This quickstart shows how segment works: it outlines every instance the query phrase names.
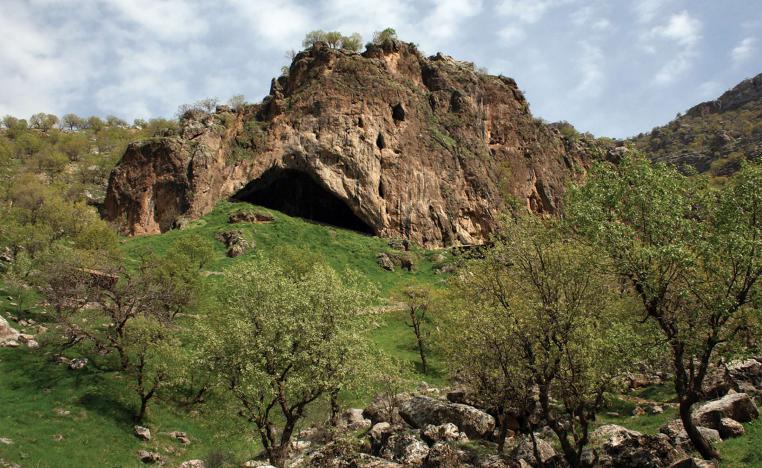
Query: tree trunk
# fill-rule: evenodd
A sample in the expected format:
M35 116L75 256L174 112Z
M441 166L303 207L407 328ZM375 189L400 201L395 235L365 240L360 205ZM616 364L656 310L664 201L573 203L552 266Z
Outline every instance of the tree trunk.
M680 400L679 409L680 417L687 434L693 445L705 460L719 459L719 454L703 436L694 423L692 419L691 408L694 403L696 403L695 399L681 396Z
M508 429L508 418L506 414L501 411L498 418L499 422L499 438L497 448L497 453L501 455L504 451L504 447Z
M339 390L333 390L330 394L330 404L331 410L330 425L334 428L338 426L340 414L341 409L338 400L339 394Z
M142 422L146 414L148 401L150 400L150 397L141 397L141 402L139 410L135 417L136 422L138 422L138 423Z
M418 345L420 357L422 365L422 373L427 375L428 371L428 367L422 340L421 340L419 336L418 341Z

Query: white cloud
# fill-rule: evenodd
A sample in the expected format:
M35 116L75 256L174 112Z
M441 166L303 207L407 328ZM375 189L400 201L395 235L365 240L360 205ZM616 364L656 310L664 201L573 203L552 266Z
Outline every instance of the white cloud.
M661 11L671 0L639 0L633 3L633 8L637 20L642 23L648 23L655 19Z
M521 42L525 38L526 34L524 30L520 26L510 25L505 27L498 31L498 36L504 41L504 45L510 46L515 45Z
M247 0L225 0L233 8L236 14L241 16L260 40L260 48L265 49L278 48L285 50L296 45L295 42L300 42L306 32L311 29L318 29L310 27L311 21L309 10L289 0L280 0L270 1L264 4Z
M507 17L516 19L519 21L530 24L537 23L545 14L549 9L569 3L569 0L501 0L496 7L496 11L500 14Z
M135 24L142 30L140 34L147 34L161 40L177 42L185 41L202 34L208 30L208 25L199 8L199 3L186 2L182 0L101 0L104 7L114 9L119 18L129 23Z
M731 50L731 58L734 64L739 64L746 61L753 56L754 51L755 53L757 40L755 37L746 37L735 47Z
M654 36L672 40L684 46L691 47L700 39L702 26L701 21L693 17L686 11L671 15L668 21L665 25L654 27L651 31Z
M574 91L575 97L582 98L588 98L597 97L601 94L603 85L605 78L602 67L604 60L604 56L600 47L591 44L585 41L581 43L579 49L581 53L577 58L577 63L581 78Z
M454 36L460 23L467 18L477 15L480 11L482 7L481 0L441 0L435 2L435 6L431 13L423 20L423 25L428 34L435 39L446 39Z
M675 81L691 68L695 59L699 55L697 46L701 38L702 22L685 11L670 15L666 23L652 28L643 38L647 41L646 50L654 54L660 49L666 49L670 57L659 69L654 76L653 83L659 85L666 85ZM666 47L659 47L653 41L661 41L661 46L666 42Z

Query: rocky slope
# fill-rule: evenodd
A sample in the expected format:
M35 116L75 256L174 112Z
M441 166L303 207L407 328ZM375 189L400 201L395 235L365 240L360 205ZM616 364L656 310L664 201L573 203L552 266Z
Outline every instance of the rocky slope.
M537 213L557 212L567 180L583 173L589 162L582 147L531 116L526 100L512 79L478 73L473 66L445 56L423 57L412 44L391 41L381 46L371 46L362 54L331 49L319 43L296 56L287 75L272 81L270 94L261 103L234 110L221 106L214 113L190 112L183 117L178 134L131 144L111 175L105 203L105 216L130 235L162 232L209 212L219 200L231 197L268 206L291 214L386 237L402 237L427 247L481 243L495 227L501 210L508 206L523 206Z
M698 104L665 126L656 128L649 134L638 136L633 140L636 146L652 155L653 159L676 165L684 169L692 168L701 173L708 172L718 176L728 176L737 170L741 161L745 159L757 160L762 158L762 73L753 78L745 80L715 100Z

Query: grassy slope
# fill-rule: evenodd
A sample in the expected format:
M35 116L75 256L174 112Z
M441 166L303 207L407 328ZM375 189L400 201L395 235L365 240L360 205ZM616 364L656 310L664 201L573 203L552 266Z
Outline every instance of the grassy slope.
M0 436L12 439L13 445L0 444L0 459L26 466L54 467L78 466L140 466L135 457L139 449L157 450L170 459L170 465L192 458L204 458L216 450L230 452L239 462L254 457L258 443L231 419L215 414L192 414L161 402L153 406L147 424L154 434L153 442L140 442L132 434L131 410L134 403L122 388L125 384L117 373L99 372L91 368L75 373L55 363L42 351L0 349ZM438 252L414 251L418 267L416 272L382 270L376 263L376 253L391 250L386 240L310 222L246 204L221 203L213 212L184 229L155 236L126 239L123 246L129 257L144 248L162 253L174 242L185 236L198 235L213 239L217 232L231 228L240 229L257 244L251 253L234 259L225 258L223 244L216 242L218 254L211 269L216 271L233 266L258 253L265 255L276 245L290 245L319 254L336 269L356 269L377 285L383 298L392 298L400 288L412 283L437 284L443 278L434 274L431 257ZM404 312L390 312L383 317L374 337L379 347L398 357L415 363L417 359L412 333L404 323ZM273 214L276 222L264 224L227 224L229 212L246 209ZM1 316L33 317L40 323L46 319L39 311L22 313L11 307L4 291L0 300ZM177 430L188 432L193 442L186 449L163 433ZM434 368L430 376L419 377L439 385L443 380L434 357L432 364ZM70 411L68 415L57 415L56 408ZM358 397L348 396L355 403Z

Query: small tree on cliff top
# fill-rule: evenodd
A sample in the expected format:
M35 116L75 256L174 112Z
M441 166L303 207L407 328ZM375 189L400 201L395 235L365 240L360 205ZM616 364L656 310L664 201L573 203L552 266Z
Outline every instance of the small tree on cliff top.
M629 155L617 166L601 164L594 169L590 181L584 186L571 192L570 218L578 230L608 251L619 274L628 281L641 303L643 320L650 320L658 327L670 351L681 420L693 444L704 458L717 458L718 454L697 429L691 417L691 407L703 398L702 387L713 356L717 353L727 353L740 334L750 329L759 312L753 305L758 294L758 284L762 271L762 167L747 165L722 189L712 189L705 179L684 176L666 165L653 165L643 157Z

